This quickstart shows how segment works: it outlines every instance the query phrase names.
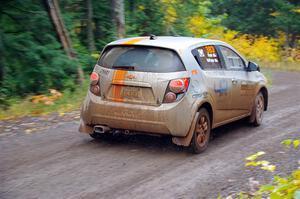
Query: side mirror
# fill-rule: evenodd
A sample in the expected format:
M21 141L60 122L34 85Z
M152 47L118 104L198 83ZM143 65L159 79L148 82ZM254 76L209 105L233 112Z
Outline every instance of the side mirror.
M258 66L259 65L253 62L250 61L248 62L247 71L251 72L252 71L260 71L260 67Z

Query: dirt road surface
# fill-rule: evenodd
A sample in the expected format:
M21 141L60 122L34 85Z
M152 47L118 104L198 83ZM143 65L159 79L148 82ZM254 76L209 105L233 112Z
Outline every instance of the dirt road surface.
M270 89L269 111L265 112L263 125L256 128L246 125L243 120L215 130L209 148L204 154L194 155L173 145L169 138L161 138L149 136L127 136L99 141L95 141L86 135L78 133L78 118L66 122L58 121L53 123L45 122L45 128L34 132L19 130L15 127L0 134L0 199L35 198L176 198L215 198L220 194L224 195L231 194L239 190L249 191L248 183L250 176L262 183L271 181L271 173L244 167L245 157L258 151L264 151L268 153L263 157L277 166L276 174L285 175L293 169L297 168L300 157L299 150L287 149L278 144L284 139L299 137L300 133L300 73L280 72L273 72L273 84ZM44 122L37 122L37 126L43 126ZM3 121L1 129L6 125Z

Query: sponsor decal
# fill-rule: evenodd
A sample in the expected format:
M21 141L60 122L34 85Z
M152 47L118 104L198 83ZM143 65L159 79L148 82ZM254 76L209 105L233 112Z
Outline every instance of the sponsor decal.
M217 63L218 61L218 59L216 58L208 58L205 60L209 63Z
M195 75L199 73L200 72L196 69L194 69L191 71L192 75Z
M136 75L132 74L128 74L124 77L126 77L126 79L136 79Z
M228 84L226 80L224 79L222 79L219 81L214 85L214 89L215 93L217 93L221 95L222 94L227 94L228 90Z
M210 46L205 46L205 51L206 49L207 54L212 54L216 53L214 46L208 45Z
M201 49L198 49L199 56L201 57L205 57L205 55L203 49L199 48Z
M103 68L100 69L100 74L106 76L108 76L110 72L111 71Z
M118 85L121 84L125 83L124 82L125 77L128 72L123 70L115 70L113 75L112 84L119 84L117 85L113 85L112 92L112 97L114 101L118 101L122 102L123 100L122 95L121 97L122 86Z
M146 38L144 37L141 38L141 37L137 38L134 38L126 41L121 44L126 45L131 45L141 41L142 40L144 40Z

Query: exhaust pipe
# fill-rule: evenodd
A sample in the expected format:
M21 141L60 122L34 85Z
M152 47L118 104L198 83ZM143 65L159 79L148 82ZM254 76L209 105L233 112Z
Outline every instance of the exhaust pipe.
M105 133L111 130L109 127L100 125L95 125L94 128L94 132L97 133Z

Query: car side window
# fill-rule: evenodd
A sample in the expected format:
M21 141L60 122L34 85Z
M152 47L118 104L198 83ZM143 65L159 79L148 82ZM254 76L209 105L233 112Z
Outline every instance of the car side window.
M203 46L196 49L192 50L192 55L193 53L194 57L203 70L212 70L221 69L221 65L219 57L217 52L215 46L211 45L206 45L208 46Z
M219 46L219 48L221 52L222 53L226 68L235 70L236 69L241 70L245 69L245 65L243 60L242 59L239 55L229 48L224 46Z

